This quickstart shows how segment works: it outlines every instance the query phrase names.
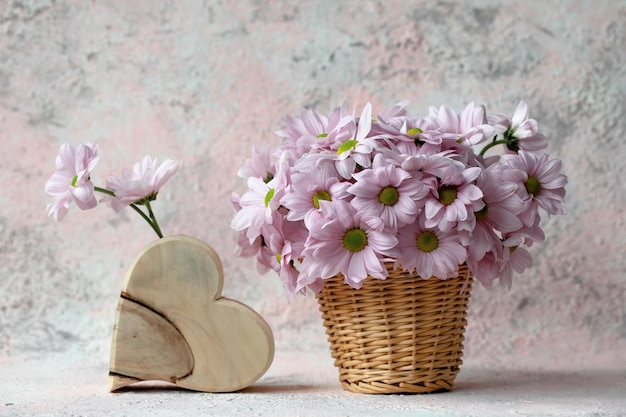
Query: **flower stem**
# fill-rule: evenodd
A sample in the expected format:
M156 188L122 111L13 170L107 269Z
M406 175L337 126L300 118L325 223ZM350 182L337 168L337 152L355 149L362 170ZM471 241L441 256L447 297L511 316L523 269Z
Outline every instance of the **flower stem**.
M501 140L496 140L486 145L481 151L479 155L482 156L491 148L498 145L503 144L507 144L508 141L505 139L499 139Z
M94 187L94 191L98 192L112 196L115 196L114 192L110 190L103 188L95 186Z
M131 202L130 207L133 209L148 223L155 232L159 238L163 238L163 236L161 231L157 223L156 224L156 219L150 219L136 204L132 203ZM151 217L155 217L153 215L150 210Z
M146 205L151 221L152 219L152 224L153 228L159 237L162 238L163 236L160 228L151 207L150 201L146 201L145 205Z
M148 210L149 217L135 204L131 202L130 207L134 210L147 222L157 235L159 238L163 238L163 235L150 206L149 201L145 203ZM113 191L100 187L94 186L94 191L102 193L111 196L115 196L115 193Z

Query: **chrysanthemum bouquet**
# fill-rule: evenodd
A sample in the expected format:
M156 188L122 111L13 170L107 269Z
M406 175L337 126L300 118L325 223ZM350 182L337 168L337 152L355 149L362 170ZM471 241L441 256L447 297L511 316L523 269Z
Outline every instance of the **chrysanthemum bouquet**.
M561 172L561 160L549 158L546 137L537 130L537 122L529 117L527 105L521 101L510 118L502 114L487 115L485 107L470 103L459 115L447 106L431 107L428 116L420 117L406 113L407 101L383 108L374 118L369 102L358 117L343 105L334 109L326 116L304 108L297 117L286 116L283 130L276 132L284 141L273 151L268 147L256 149L237 174L247 180L248 191L241 195L233 193L234 216L230 225L238 234L237 254L246 257L256 256L259 272L276 271L289 294L320 291L326 279L342 273L347 284L358 289L367 277L386 279L388 272L386 264L429 278L445 279L456 276L459 265L467 264L471 274L488 288L496 280L510 288L514 270L519 273L532 266L532 258L526 248L546 238L540 226L541 214L565 214L564 196L567 179Z
M104 187L95 186L91 179L91 175L99 160L97 143L92 142L75 146L68 143L63 144L56 159L56 170L45 184L45 192L52 196L47 200L47 210L49 215L59 222L64 218L73 202L82 210L92 209L100 203L104 203L117 212L128 205L145 220L159 237L164 237L152 208L151 202L155 200L160 189L177 171L182 163L171 160L165 160L157 168L157 160L145 155L139 163L134 164L133 170L124 169L121 176L109 176ZM99 192L102 196L99 202L95 194Z

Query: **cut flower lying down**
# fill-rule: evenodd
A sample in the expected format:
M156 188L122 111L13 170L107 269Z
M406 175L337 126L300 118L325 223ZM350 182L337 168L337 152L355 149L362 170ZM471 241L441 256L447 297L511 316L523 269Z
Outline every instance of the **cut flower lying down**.
M344 103L325 116L307 108L284 119L284 128L276 133L284 139L277 148L255 148L237 175L247 180L248 191L241 195L233 193L232 200L235 212L230 226L238 233L237 255L248 257L255 256L260 272L276 271L289 295L321 290L324 280L342 273L347 284L358 289L366 278L385 279L388 273L385 262L423 277L444 279L456 276L459 265L467 264L472 274L488 288L497 280L510 289L514 270L519 273L532 266L532 258L526 248L546 238L540 224L541 213L566 215L564 200L567 177L561 173L561 160L549 158L547 140L529 116L527 105L521 101L510 118L503 114L488 115L485 108L471 103L458 114L447 106L431 107L428 116L420 117L407 113L407 101L382 108L376 115L367 103L359 116L348 111Z

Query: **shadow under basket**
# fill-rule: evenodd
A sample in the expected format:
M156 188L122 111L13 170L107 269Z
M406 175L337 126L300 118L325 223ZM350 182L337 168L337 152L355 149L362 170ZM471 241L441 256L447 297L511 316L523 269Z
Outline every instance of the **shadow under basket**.
M367 277L361 289L357 290L344 283L344 277L340 274L325 281L324 287L317 297L332 354L339 372L339 379L344 389L354 392L376 394L413 393L428 393L451 390L462 361L464 333L467 322L466 317L473 280L466 266L459 266L458 277L445 280L434 278L426 280L414 274L393 269L393 263L387 263L389 276L384 280Z

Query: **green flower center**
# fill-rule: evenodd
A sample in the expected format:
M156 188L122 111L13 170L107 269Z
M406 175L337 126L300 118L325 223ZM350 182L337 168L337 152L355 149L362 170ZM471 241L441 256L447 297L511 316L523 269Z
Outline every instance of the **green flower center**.
M78 178L77 176L74 176L72 180L71 185L74 187L76 187L76 185Z
M439 201L446 206L449 205L456 199L457 195L457 190L455 186L445 186L445 185L439 188Z
M268 207L270 202L273 197L275 193L275 189L273 188L267 192L267 193L265 197L265 207Z
M429 253L435 250L439 245L438 239L435 233L431 231L422 231L418 236L416 240L416 245L418 249L424 252Z
M536 177L532 176L529 176L527 182L525 183L525 187L529 194L531 194L535 196L539 194L541 191L541 185L539 181Z
M387 206L393 206L398 201L399 197L399 193L396 187L388 186L383 188L380 192L378 196L379 201L383 204Z
M319 201L322 200L328 201L332 201L329 193L323 190L318 190L313 196L313 204L316 209L319 209L320 207Z
M343 238L343 246L349 251L354 252L358 252L365 248L368 242L367 235L365 231L359 228L355 228L345 231Z
M485 204L483 208L475 213L476 220L480 221L485 219L488 215L488 205L483 201Z
M355 140L347 140L347 141L341 144L337 150L337 154L341 154L351 149L355 148L359 141Z

